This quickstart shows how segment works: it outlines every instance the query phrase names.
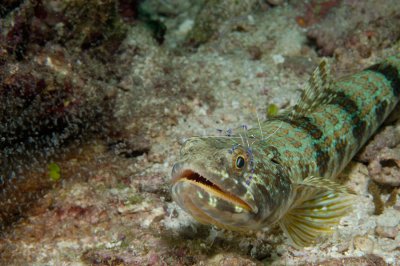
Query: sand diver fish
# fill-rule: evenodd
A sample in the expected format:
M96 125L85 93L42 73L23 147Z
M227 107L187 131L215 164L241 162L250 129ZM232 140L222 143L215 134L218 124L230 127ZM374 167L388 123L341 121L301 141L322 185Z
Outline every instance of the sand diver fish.
M400 100L400 53L381 63L372 66L356 74L332 81L329 75L329 66L324 60L313 73L297 104L285 113L261 123L252 129L243 129L232 135L216 137L194 137L187 140L182 147L179 161L174 166L172 172L172 197L182 208L200 222L231 230L241 231L258 230L278 223L294 246L300 247L313 244L321 234L332 232L334 227L343 216L347 214L353 202L351 190L336 182L335 178L363 145L378 128Z

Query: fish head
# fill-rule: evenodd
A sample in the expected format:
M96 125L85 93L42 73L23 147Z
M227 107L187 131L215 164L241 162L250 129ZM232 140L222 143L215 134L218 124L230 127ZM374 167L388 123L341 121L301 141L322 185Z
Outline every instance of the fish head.
M194 217L199 222L205 224L212 224L221 228L238 231L244 231L260 229L277 217L273 216L279 208L281 197L275 190L274 185L268 187L264 180L266 177L260 173L261 169L265 174L277 172L273 163L269 165L262 162L260 151L253 147L239 144L233 138L221 137L198 137L188 139L182 147L180 159L174 166L172 172L172 196L179 206ZM276 193L279 196L273 197Z

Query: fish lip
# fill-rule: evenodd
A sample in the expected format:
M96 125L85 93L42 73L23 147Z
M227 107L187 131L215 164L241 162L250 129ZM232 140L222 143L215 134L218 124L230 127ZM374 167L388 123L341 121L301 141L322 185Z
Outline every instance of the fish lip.
M209 193L205 188L215 191L221 193L227 197L222 197L225 201L229 201L233 204L234 203L240 206L248 212L257 213L258 208L254 204L243 199L237 196L222 189L221 185L214 181L216 179L208 176L206 178L202 171L197 170L192 167L184 167L183 163L177 163L173 166L172 175L172 179L171 179L173 186L179 182L186 180L199 187Z

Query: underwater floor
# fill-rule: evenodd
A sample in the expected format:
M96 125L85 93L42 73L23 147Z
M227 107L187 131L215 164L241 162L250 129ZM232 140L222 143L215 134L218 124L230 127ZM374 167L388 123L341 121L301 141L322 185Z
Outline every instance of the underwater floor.
M298 1L288 0L251 0L237 1L169 0L37 1L11 0L0 4L0 132L1 140L0 165L0 265L400 265L400 123L398 107L384 124L339 176L339 181L357 192L353 211L343 218L333 235L322 239L314 246L298 249L291 246L279 227L275 226L264 231L237 233L199 224L172 201L170 180L172 167L179 157L180 145L186 137L211 135L244 125L258 128L258 118L264 120L294 105L314 69L324 57L330 62L334 79L352 74L400 52L400 6L396 0L381 1L321 0Z

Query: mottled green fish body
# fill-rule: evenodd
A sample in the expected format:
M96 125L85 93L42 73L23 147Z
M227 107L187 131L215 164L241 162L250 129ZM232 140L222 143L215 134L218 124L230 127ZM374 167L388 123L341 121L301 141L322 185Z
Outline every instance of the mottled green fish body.
M378 128L400 100L400 54L355 74L334 82L330 80L328 65L324 60L312 75L297 104L288 112L261 123L253 129L239 129L234 135L215 137L196 137L188 139L182 147L180 161L175 164L172 174L173 178L172 196L178 204L200 222L234 230L256 230L278 223L295 246L304 246L312 244L322 234L330 231L349 210L351 206L352 191L334 181L337 175Z

